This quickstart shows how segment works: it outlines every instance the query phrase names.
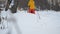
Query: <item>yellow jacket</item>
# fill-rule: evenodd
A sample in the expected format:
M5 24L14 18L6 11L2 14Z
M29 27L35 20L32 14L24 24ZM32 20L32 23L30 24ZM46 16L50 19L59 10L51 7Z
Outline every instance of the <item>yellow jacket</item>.
M35 5L34 0L30 0L28 3L29 8L31 9L35 9Z

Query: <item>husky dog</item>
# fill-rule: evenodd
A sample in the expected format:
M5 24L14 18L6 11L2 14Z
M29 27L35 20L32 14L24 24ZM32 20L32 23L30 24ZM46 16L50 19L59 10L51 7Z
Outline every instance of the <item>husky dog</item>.
M3 3L0 2L0 30L3 30L8 29L8 30L7 34L11 34L12 27L12 23L13 24L18 34L21 34L21 32L17 24L16 20L13 15L13 13L16 13L14 12L12 13L11 11L15 11L15 9L11 10L10 9L6 11L7 6L6 8L8 0L5 0L5 4L2 0ZM1 4L2 4L2 5L1 6ZM14 4L14 6L15 6L15 5Z

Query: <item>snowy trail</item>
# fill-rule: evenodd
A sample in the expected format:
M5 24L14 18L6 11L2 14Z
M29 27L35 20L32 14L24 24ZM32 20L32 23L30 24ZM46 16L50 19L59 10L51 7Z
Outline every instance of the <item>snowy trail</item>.
M17 13L13 14L14 16L14 18L16 18L19 29L22 33L23 34L60 34L60 12L48 11L38 11L39 15L36 13L35 15L30 13L24 12L26 11L20 11L22 12L18 11ZM13 25L14 24L10 25L13 27L12 32L12 34L17 34L17 32ZM0 31L0 32L2 34L1 32L2 32L4 31ZM39 18L40 15L40 20ZM6 34L6 31L5 32Z

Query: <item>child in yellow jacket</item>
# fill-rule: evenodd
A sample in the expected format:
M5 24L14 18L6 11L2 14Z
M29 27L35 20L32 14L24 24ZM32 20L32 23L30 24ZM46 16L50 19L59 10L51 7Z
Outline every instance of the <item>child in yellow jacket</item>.
M28 4L29 8L29 13L31 13L35 14L35 5L34 0L30 0Z

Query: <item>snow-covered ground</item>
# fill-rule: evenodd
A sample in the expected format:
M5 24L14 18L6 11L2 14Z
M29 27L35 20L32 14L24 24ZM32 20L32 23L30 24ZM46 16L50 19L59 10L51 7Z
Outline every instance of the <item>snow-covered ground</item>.
M47 10L43 11L37 11L36 14L27 13L26 11L19 11L18 9L18 12L12 15L14 15L14 19L15 17L17 21L17 23L16 23L18 27L19 27L20 33L19 32L19 31L17 32L16 30L17 28L18 31L18 28L16 26L16 29L14 27L12 23L12 27L14 28L12 28L8 31L12 30L12 34L17 34L18 33L21 34L60 34L60 12L50 11L52 10L48 11ZM3 34L1 32L3 32L3 33L7 31L2 31L0 30L0 33Z

